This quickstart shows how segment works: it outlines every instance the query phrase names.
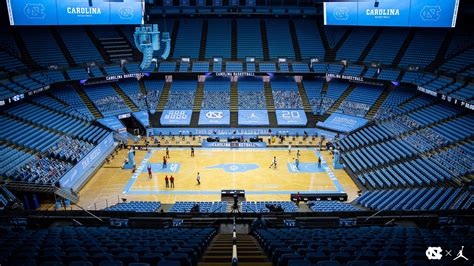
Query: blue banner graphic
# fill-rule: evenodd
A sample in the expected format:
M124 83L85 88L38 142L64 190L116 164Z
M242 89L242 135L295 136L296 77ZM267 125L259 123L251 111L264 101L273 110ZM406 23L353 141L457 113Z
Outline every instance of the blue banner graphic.
M268 114L266 110L239 110L238 113L238 123L239 125L248 126L262 126L269 125L269 121Z
M102 163L105 159L113 150L114 143L113 139L113 135L111 132L107 137L92 150L60 179L60 184L62 188L71 188L76 191L82 187L82 186L96 169L101 166Z
M149 115L147 111L138 111L140 112L135 112L131 114L140 122L141 126L142 125L146 128L150 126L149 119Z
M201 110L199 118L199 125L222 126L230 125L230 111L228 110Z
M203 141L202 143L202 147L205 148L264 148L267 146L265 142L211 142Z
M376 0L372 1L364 0L356 0L349 2L341 1L324 3L324 17L325 25L342 25L365 26L384 26L407 27L455 27L459 3L459 0L407 0L403 1L395 0Z
M306 126L307 122L307 118L305 113L304 110L276 110L276 114L277 122L278 125L287 126Z
M126 132L126 128L121 122L118 118L114 117L108 117L104 118L97 120L99 123L112 130L116 132L121 133Z
M91 25L128 24L141 24L143 15L143 0L7 0L7 7L9 15L10 25L82 25L87 24Z
M190 125L191 122L192 110L164 110L162 114L160 119L160 123L164 126L183 125Z
M357 129L362 127L367 124L368 120L358 117L351 116L338 113L334 113L323 122L317 122L317 126L321 127L335 131L345 133L349 133Z

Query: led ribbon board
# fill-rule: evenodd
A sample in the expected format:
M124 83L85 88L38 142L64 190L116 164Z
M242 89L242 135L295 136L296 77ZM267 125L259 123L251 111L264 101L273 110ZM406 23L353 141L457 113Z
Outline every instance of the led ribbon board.
M406 27L455 27L459 3L459 0L341 0L324 2L324 19L325 25L341 25L364 26L383 26Z
M92 25L129 24L141 24L143 18L144 4L143 0L7 0L7 8L9 16L10 25Z

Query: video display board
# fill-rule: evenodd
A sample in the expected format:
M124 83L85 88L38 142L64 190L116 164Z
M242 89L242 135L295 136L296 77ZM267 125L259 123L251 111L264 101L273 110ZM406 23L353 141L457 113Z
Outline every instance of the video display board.
M141 24L143 16L144 4L143 0L6 0L9 17L10 25L75 25L87 25L132 24Z
M363 0L348 0L346 1L333 1L324 2L324 21L325 25L341 25L364 26L383 26L406 27L455 27L459 4L459 0Z

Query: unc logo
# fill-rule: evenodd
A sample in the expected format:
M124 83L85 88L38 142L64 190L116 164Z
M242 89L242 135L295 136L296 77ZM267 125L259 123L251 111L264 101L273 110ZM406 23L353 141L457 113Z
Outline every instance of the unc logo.
M348 20L349 16L349 9L346 7L339 7L334 10L333 14L336 20Z
M210 111L205 114L205 116L209 119L221 119L225 116L224 115L222 111Z
M425 254L429 260L441 260L442 256L442 248L440 247L428 247L425 253Z
M123 7L121 8L120 8L118 13L121 19L132 19L134 15L134 11L133 8L129 7Z
M37 4L27 3L24 9L24 12L26 16L30 19L44 19L46 14L45 13L45 8L43 4Z
M441 7L439 6L424 6L420 13L420 16L423 21L438 21L440 18Z

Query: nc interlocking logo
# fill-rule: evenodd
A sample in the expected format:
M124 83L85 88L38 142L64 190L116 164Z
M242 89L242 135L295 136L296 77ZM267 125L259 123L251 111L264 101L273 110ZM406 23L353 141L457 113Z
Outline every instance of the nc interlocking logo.
M209 119L221 119L225 116L224 115L222 111L210 111L205 114L205 116Z
M333 14L336 20L348 20L349 16L349 9L346 7L338 7L337 9L336 7L333 13Z
M134 15L134 11L133 8L129 7L123 7L121 8L120 8L118 13L121 19L132 19Z
M441 7L439 6L424 6L420 13L420 16L423 21L439 21L440 17Z
M441 260L442 258L442 248L440 247L428 247L425 253L425 254L429 260Z
M45 10L45 8L43 4L39 4L27 3L24 9L24 12L26 16L30 19L44 19L46 15Z

